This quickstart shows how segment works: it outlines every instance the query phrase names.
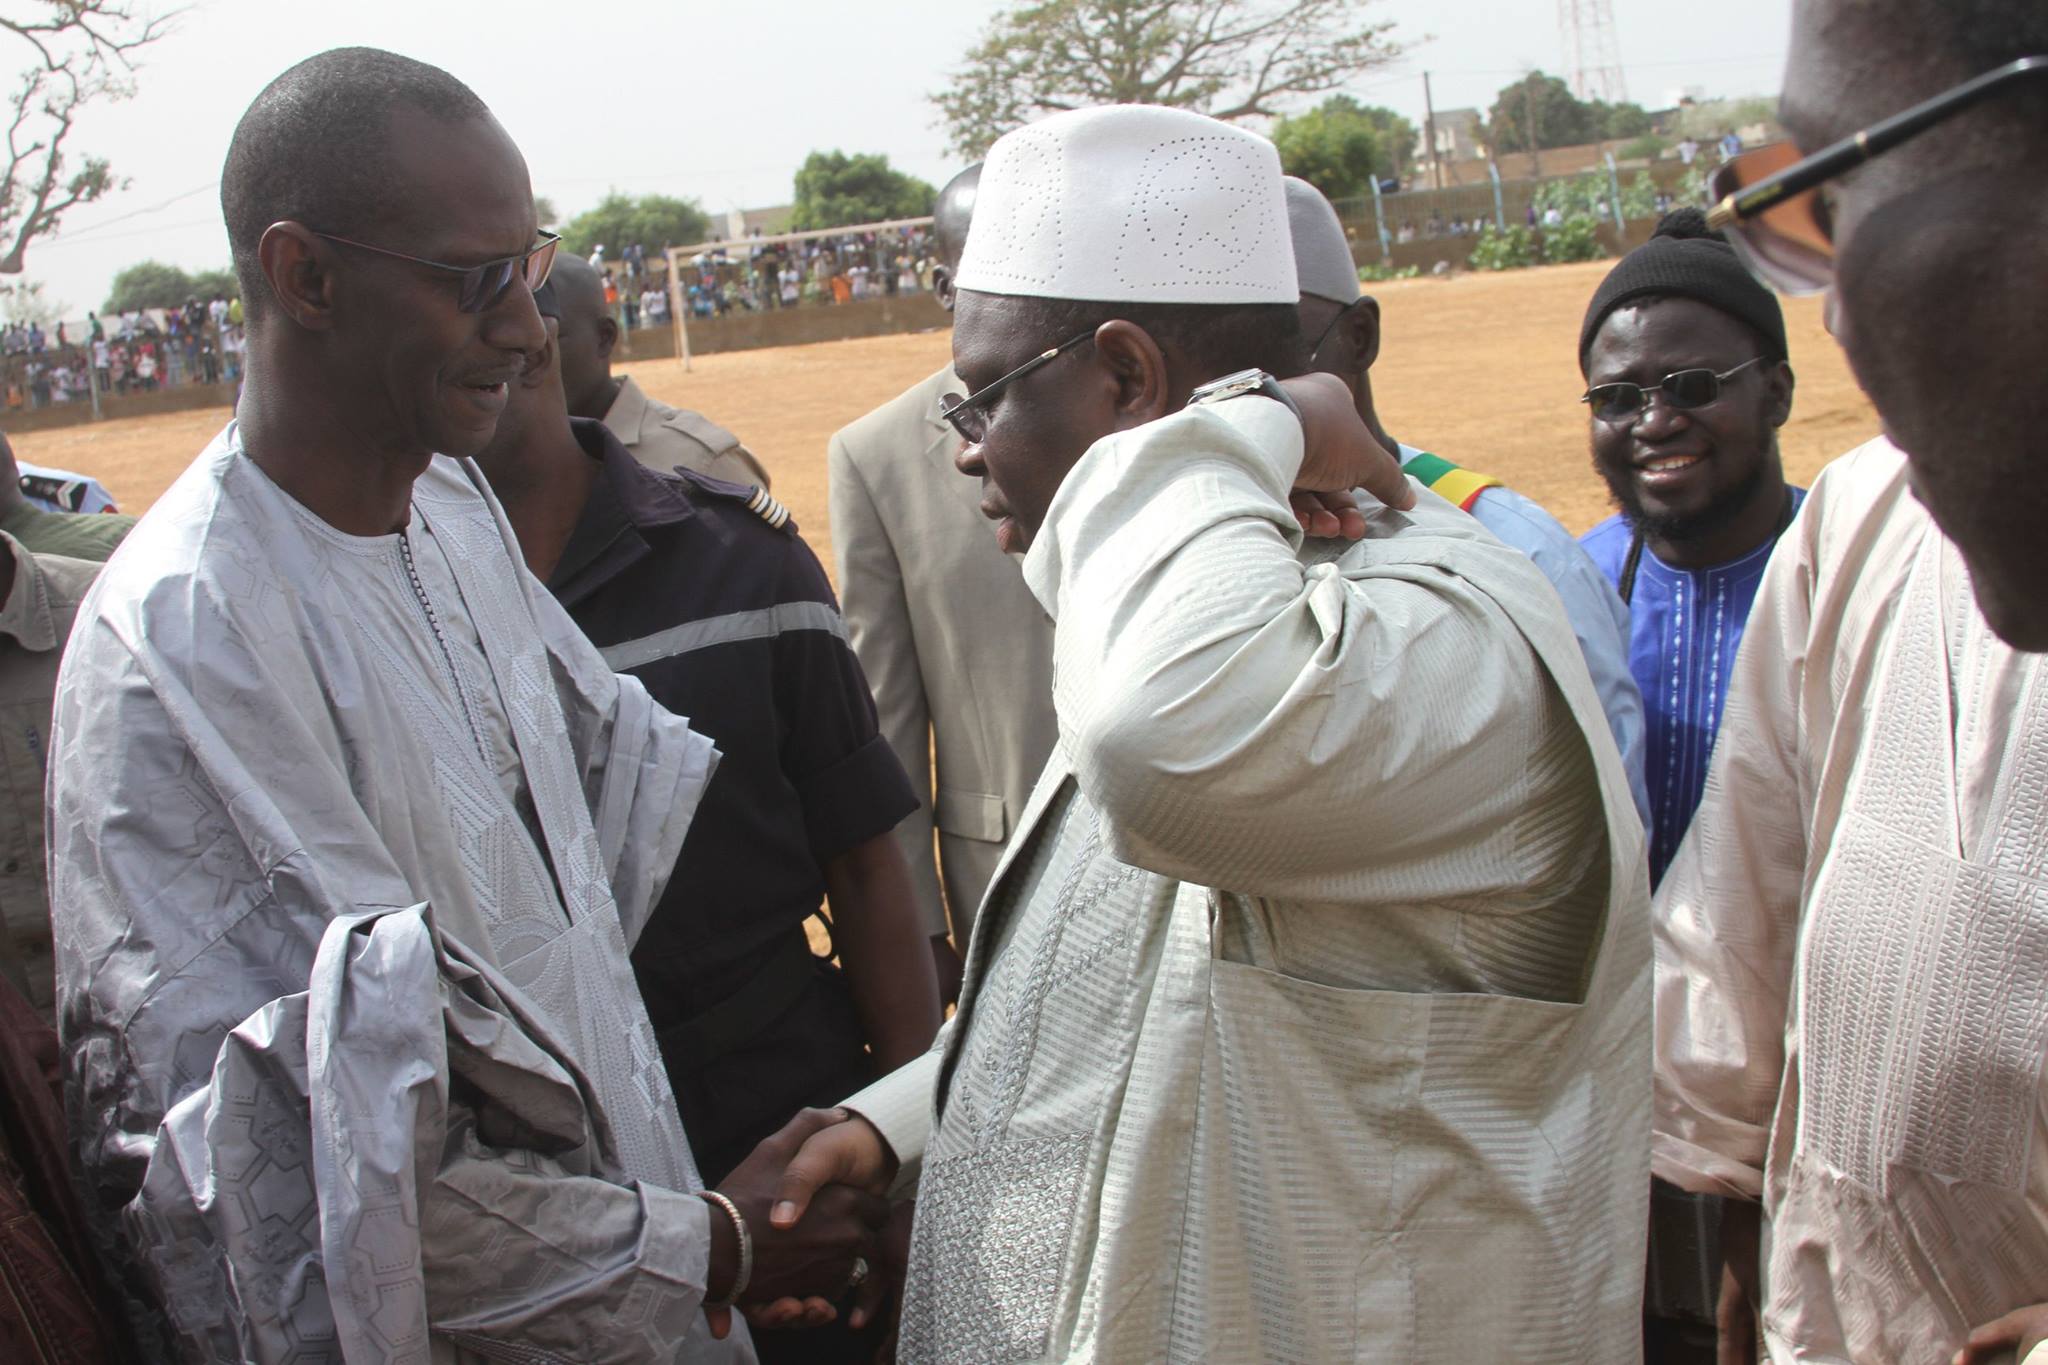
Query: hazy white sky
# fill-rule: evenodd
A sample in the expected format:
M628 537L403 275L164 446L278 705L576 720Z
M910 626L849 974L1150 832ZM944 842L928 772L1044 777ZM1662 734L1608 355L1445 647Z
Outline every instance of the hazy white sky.
M135 99L90 110L74 136L73 146L108 156L130 187L68 218L62 236L31 245L25 273L76 318L102 301L115 271L147 257L193 269L227 265L216 178L235 122L261 86L294 61L331 46L370 43L445 66L477 90L525 150L536 190L569 216L613 188L696 197L711 211L787 203L793 172L810 150L877 151L936 184L955 170L928 99L999 6L1001 0L890 0L877 6L810 0L714 5L695 0L603 0L589 4L432 0L197 0L147 57ZM1436 107L1487 106L1497 89L1530 65L1561 72L1564 54L1553 0L1368 0L1411 51L1399 65L1362 77L1351 93L1422 121L1422 70L1432 70ZM1723 0L1708 11L1658 0L1611 0L1630 98L1654 107L1681 86L1732 96L1776 92L1789 30L1790 0ZM137 0L161 12L165 0Z

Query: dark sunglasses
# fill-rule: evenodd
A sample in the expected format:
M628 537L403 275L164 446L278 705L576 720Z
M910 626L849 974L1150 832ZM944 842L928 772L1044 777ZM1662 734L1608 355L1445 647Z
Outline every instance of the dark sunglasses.
M1654 394L1661 394L1668 405L1675 410L1692 410L1712 404L1719 399L1725 382L1745 370L1769 362L1769 357L1758 357L1724 372L1717 373L1707 368L1688 369L1669 374L1649 389L1633 383L1618 382L1590 387L1579 400L1589 405L1594 416L1607 422L1619 422L1645 411Z
M1003 390L1066 353L1093 339L1096 329L1092 327L1033 358L982 388L963 398L954 393L942 396L940 413L969 444L979 444L988 433L988 407Z
M1725 162L1711 178L1711 192L1717 201L1707 218L1710 227L1721 229L1761 281L1787 295L1818 294L1833 284L1835 262L1831 212L1818 187L1996 93L2048 72L2048 56L2029 56L2007 63L1839 141L1814 155L1804 157L1796 145L1785 141L1739 154Z
M541 231L542 241L524 252L470 266L445 264L315 229L315 235L340 244L403 260L460 276L458 307L462 312L473 313L485 311L502 299L516 277L523 274L530 290L537 290L545 284L550 274L560 240L557 234Z

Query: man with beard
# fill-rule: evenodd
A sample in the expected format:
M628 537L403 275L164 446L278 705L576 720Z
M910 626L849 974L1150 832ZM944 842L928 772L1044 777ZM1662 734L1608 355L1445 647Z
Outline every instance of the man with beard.
M1646 777L1653 886L1670 862L1698 804L1742 627L1773 545L1790 523L1804 491L1785 485L1776 434L1789 416L1793 389L1782 312L1774 295L1750 276L1727 243L1707 234L1699 210L1682 210L1666 217L1652 240L1625 257L1598 287L1586 315L1579 345L1594 462L1622 511L1589 531L1581 541L1631 609L1630 661L1647 713Z

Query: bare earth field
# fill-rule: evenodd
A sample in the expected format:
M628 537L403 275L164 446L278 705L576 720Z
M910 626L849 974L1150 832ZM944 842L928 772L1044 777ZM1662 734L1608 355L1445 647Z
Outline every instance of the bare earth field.
M1581 265L1386 283L1375 287L1383 307L1385 341L1374 375L1376 399L1394 436L1496 477L1543 503L1576 533L1608 513L1605 489L1589 466L1575 342L1585 304L1611 261ZM790 507L821 560L831 566L825 450L830 433L945 364L950 338L942 332L699 357L688 374L673 360L627 366L649 393L679 406L692 408L739 433L773 473L775 493ZM88 472L102 480L127 511L143 511L201 449L230 415L222 408L25 434L13 440L21 459ZM1788 473L1803 485L1830 459L1877 434L1878 419L1822 325L1818 300L1787 300L1792 361L1799 378L1794 414L1781 440Z

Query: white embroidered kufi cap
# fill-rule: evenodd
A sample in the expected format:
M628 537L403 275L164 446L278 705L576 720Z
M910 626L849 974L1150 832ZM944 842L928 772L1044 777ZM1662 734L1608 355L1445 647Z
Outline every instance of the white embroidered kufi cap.
M1350 304L1362 296L1357 271L1345 232L1333 206L1319 190L1300 178L1289 176L1284 181L1290 232L1300 292L1315 295L1340 304Z
M1104 302L1214 304L1295 303L1299 297L1278 153L1268 139L1186 110L1139 105L1110 105L1056 115L1011 132L995 143L984 164L971 225L956 277L957 287L988 293Z

